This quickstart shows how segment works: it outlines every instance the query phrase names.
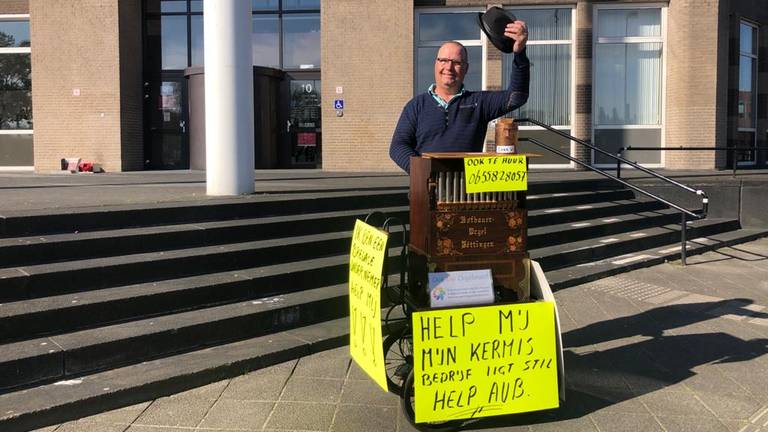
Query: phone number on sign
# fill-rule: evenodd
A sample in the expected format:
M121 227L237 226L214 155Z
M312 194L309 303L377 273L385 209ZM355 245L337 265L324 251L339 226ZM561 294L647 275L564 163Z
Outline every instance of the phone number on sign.
M512 171L493 170L489 171L484 171L471 174L467 179L467 183L472 185L499 182L521 182L526 180L527 175L527 171Z

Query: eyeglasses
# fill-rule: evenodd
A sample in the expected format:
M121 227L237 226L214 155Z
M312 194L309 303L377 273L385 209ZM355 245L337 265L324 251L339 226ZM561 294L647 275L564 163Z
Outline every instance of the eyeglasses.
M466 65L467 63L461 60L456 60L445 58L441 58L439 57L435 59L441 66L445 66L447 65L459 67Z

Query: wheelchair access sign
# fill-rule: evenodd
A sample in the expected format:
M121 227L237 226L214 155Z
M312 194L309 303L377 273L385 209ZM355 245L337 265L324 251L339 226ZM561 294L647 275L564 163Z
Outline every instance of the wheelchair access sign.
M339 110L343 110L344 108L344 100L342 99L335 99L334 102L334 109Z

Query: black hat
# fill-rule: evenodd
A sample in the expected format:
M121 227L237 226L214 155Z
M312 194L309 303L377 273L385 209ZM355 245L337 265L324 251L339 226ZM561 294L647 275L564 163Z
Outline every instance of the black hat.
M494 46L504 53L513 53L514 40L505 36L504 32L507 24L516 21L516 17L511 13L499 7L493 6L484 13L478 13L478 24Z

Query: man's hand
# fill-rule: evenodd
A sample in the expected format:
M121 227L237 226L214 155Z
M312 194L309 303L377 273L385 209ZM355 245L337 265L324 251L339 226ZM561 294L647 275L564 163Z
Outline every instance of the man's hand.
M505 29L505 36L511 38L515 41L513 47L513 53L520 53L525 47L527 42L528 36L528 30L525 22L518 20L508 24Z

